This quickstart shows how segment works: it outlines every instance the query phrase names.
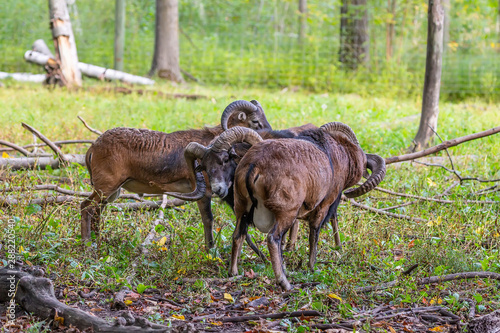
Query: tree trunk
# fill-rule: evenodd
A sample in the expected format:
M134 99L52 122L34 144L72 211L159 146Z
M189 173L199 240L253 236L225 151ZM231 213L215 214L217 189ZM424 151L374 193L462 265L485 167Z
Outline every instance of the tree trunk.
M178 23L178 0L156 0L155 44L152 66L148 76L153 76L157 71L159 77L167 79L176 82L182 82L184 81L180 71L179 60L179 39L178 34L179 30Z
M387 10L390 15L390 19L387 23L386 28L386 60L390 60L392 58L393 54L394 35L395 21L396 0L388 0L388 6Z
M69 87L82 85L82 80L80 71L78 67L78 59L76 45L73 33L67 6L65 0L49 0L50 22L56 52L56 58L60 63L61 72L64 77L65 84Z
M437 125L439 109L439 100L442 65L443 39L444 8L443 10L442 0L429 0L428 13L428 30L427 47L426 64L421 116L419 129L414 141L414 149L418 150L428 145L431 138L437 129Z
M114 69L116 70L123 71L123 61L125 38L125 9L126 5L125 0L116 0L115 5L115 30L114 53Z
M346 68L352 69L356 69L359 64L366 63L369 59L369 46L368 23L367 0L342 0L341 13L340 41L339 60Z
M306 34L307 24L307 0L299 0L299 31L298 38L299 44L302 44L304 40Z

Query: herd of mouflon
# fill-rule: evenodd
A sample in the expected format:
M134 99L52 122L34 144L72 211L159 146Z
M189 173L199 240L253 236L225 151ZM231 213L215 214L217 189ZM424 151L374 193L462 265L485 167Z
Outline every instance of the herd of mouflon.
M354 198L365 194L373 189L383 180L386 170L384 159L377 155L365 153L360 146L355 134L348 125L338 122L331 122L318 127L310 123L282 130L273 130L260 103L256 101L237 100L228 105L221 115L221 124L217 126L166 133L146 129L116 128L108 130L99 137L86 153L86 163L94 190L81 204L81 231L83 239L90 239L92 230L98 238L100 215L105 205L119 197L121 188L140 194L165 194L185 200L197 202L203 223L206 249L213 247L213 216L211 210L211 199L214 194L231 206L236 216L236 225L232 239L232 250L229 271L230 275L238 275L238 259L244 239L259 256L266 258L255 245L248 233L248 227L252 225L260 231L266 233L269 253L277 284L285 290L293 288L285 276L282 255L285 234L289 231L288 248L293 248L297 239L298 219L306 221L309 226L309 268L313 271L316 260L317 246L320 229L329 220L334 230L336 246L341 246L337 218L337 210L342 197ZM355 188L363 177L367 179Z

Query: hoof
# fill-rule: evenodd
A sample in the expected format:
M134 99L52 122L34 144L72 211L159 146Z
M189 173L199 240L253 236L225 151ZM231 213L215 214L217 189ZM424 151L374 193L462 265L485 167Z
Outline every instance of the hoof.
M233 271L231 268L228 273L228 274L230 277L237 276L238 274L238 270Z

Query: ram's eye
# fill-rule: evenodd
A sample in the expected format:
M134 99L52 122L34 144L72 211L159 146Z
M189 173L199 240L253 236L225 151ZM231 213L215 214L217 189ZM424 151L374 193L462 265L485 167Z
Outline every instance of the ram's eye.
M198 165L195 169L195 172L198 172L196 173L204 171L205 169L202 165Z

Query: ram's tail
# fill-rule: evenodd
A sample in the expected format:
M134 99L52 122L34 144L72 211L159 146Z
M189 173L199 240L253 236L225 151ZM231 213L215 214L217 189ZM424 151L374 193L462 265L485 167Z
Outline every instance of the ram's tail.
M92 176L91 164L92 154L92 147L90 147L86 154L85 159L86 166L89 173L90 179L91 184L94 185L93 183Z

